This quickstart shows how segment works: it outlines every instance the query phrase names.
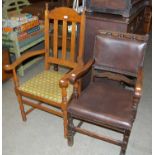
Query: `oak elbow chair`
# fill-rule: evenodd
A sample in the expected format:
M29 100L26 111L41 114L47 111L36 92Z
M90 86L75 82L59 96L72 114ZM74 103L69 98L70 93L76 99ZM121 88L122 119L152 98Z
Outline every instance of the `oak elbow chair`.
M148 35L144 36L137 35L133 34L128 34L116 32L107 32L101 31L96 37L94 49L94 60L90 60L87 64L71 74L69 79L72 84L76 84L76 88L74 85L74 93L73 98L68 106L67 110L68 114L68 145L71 146L73 145L73 138L76 132L77 132L111 143L117 145L121 147L120 155L125 155L126 150L130 134L136 115L139 101L141 97L142 92L143 70L144 53L145 53L148 37ZM116 131L123 134L123 140L117 140L113 138L97 134L89 130L81 128L81 123L86 122L99 126ZM78 80L82 78L85 73L92 68L92 79L88 87L86 88L78 94ZM81 121L77 127L73 121L75 118Z
M72 87L63 79L67 78L69 73L65 72L71 71L78 67L83 65L83 50L84 42L83 44L84 39L85 19L85 12L80 16L77 12L70 8L64 7L56 8L52 10L48 10L48 4L46 4L45 17L45 49L31 52L24 54L12 64L5 66L5 70L13 70L13 79L15 86L15 90L18 100L23 121L26 121L26 115L30 113L34 109L36 108L53 114L62 117L64 122L64 135L66 138L67 132L67 113L66 108L69 101L72 95ZM16 69L20 63L25 60L36 55L44 55L45 61L45 71L36 76L29 80L21 84L20 84L16 73ZM72 25L71 38L71 44L69 55L67 54L66 43L67 38L68 22ZM58 26L59 20L62 24L62 50L58 52ZM53 30L54 28L53 35L53 50L50 49L49 33L50 27L49 21L53 20L54 25ZM61 69L58 71L54 71L52 66L50 67L51 64L57 64L64 67L71 69L63 71ZM30 110L26 111L24 109L24 104L28 105L32 107ZM76 28L78 24L79 34L77 38L77 32ZM38 101L38 105L34 102L27 99L29 98L35 101ZM52 106L49 108L43 104ZM78 43L78 49L77 46L77 40L79 40ZM51 108L56 107L58 108Z

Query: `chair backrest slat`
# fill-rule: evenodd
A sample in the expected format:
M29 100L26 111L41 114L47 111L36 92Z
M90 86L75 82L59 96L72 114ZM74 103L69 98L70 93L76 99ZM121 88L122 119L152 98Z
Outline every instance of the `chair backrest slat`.
M63 28L62 33L63 31L62 36L62 59L65 59L66 57L66 50L67 44L66 46L67 42L67 21L63 20ZM55 45L54 44L54 46L55 46Z
M54 20L54 34L53 38L54 36L53 42L53 46L54 44L53 49L53 53L54 57L57 57L58 55L58 48L57 50L58 44L58 20Z
M73 61L74 61L75 55L75 48L76 34L76 24L74 21L72 24L72 28L71 41L71 45L70 56L70 60Z

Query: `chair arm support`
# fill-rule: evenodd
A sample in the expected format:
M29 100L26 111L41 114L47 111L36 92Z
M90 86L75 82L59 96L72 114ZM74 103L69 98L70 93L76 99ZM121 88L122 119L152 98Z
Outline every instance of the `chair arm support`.
M142 90L143 80L143 71L142 67L139 67L137 75L137 79L134 92L135 96L135 97L140 98L142 94Z
M61 78L60 82L59 80L59 85L61 88L66 87L67 89L69 81L70 83L74 84L76 80L82 77L90 68L94 62L94 60L89 60L88 63L84 64L86 65L81 65L77 67L75 67L72 71L65 75L63 76L65 77Z
M87 73L92 66L94 62L94 60L90 59L85 65L75 68L71 73L69 79L70 83L74 84L76 80L80 79L81 77L85 75L85 73Z
M75 69L80 68L82 67L80 66L79 66L74 69L70 72L64 75L59 82L60 89L61 88L67 88L69 83L69 78L70 80L71 75L75 70Z
M22 56L17 59L16 60L15 62L10 65L5 65L4 68L6 71L13 70L14 69L24 61L29 58L33 57L34 56L40 55L45 53L45 52L44 48L43 50L38 50L29 52L22 55Z

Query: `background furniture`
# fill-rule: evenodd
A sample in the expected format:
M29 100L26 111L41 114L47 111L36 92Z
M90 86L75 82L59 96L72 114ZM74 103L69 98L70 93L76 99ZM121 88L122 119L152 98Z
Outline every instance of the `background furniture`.
M11 72L7 72L4 70L4 66L8 64L10 64L10 60L9 51L7 48L2 48L2 80L3 82L12 77L12 73Z
M29 2L33 5L34 4L41 3L39 2L47 3L51 3L49 2L54 3L52 2L56 3L58 3L56 2L63 4L61 3L66 4L68 0L42 0L44 1L40 0L29 0ZM34 5L34 6L35 6L36 5ZM49 7L49 9L50 9L50 8Z
M30 5L29 1L27 0L19 0L21 1L15 0L11 0L7 1L3 1L2 5L3 5L2 9L3 15L2 13L3 18L8 18L15 15L19 15L21 12L22 8L28 5Z
M145 8L143 7L135 14L128 18L125 18L121 16L109 14L107 14L95 12L91 14L92 13L87 13L86 16L86 26L87 28L85 32L85 47L84 58L84 62L87 62L89 58L91 58L93 57L93 53L94 43L95 37L98 32L98 30L108 30L115 31L132 33L136 33L143 34L144 13L145 9ZM88 84L90 80L90 74L92 73L89 73L83 78L82 83L82 87L84 87L85 88Z
M144 25L144 32L146 33L150 33L152 28L152 2L150 0L148 1L147 1L144 14L144 20L145 18Z
M119 0L115 1L111 0L87 0L86 3L87 9L92 12L93 11L105 13L109 13L118 15L122 15L124 17L129 17L137 12L137 10L138 10L144 6L146 2L146 0Z
M38 0L29 0L31 4L27 6L22 9L22 13L23 13L27 12L37 16L41 19L44 19L44 15L45 5L47 2L49 6L49 10L56 8L54 7L59 7L64 6L72 8L73 6L73 0L42 0L44 1ZM82 4L82 0L79 0L79 4L81 5Z
M15 86L15 90L19 103L23 121L26 121L26 115L30 113L35 108L45 111L58 116L63 117L64 127L64 132L65 138L67 135L67 112L66 108L69 101L72 95L72 86L68 85L68 80L67 82L68 74L65 73L73 70L78 67L83 65L83 50L84 42L83 44L84 39L85 21L85 14L80 15L72 9L65 7L60 7L49 11L46 5L45 16L45 48L42 50L34 51L23 55L12 64L8 66L6 66L5 70L13 70L14 82ZM17 75L15 69L16 71L17 66L25 60L31 57L37 56L38 55L45 55L45 70L31 79L27 81L20 85L19 84ZM62 51L58 50L58 37L59 21L62 22ZM67 33L68 29L67 27L68 23L72 25L70 50L68 53L67 44ZM52 20L54 25L52 33L53 33L53 48L51 52L49 38L50 37L49 33L50 27L50 20ZM54 71L50 68L52 64L57 64L64 67L66 69L60 69L59 72ZM26 112L25 112L24 108L24 104L31 106L32 108ZM77 33L76 28L79 24L79 41L77 45ZM78 52L76 47L78 44ZM49 105L50 107L45 106Z
M86 26L87 28L85 32L85 43L84 62L86 63L90 57L93 57L93 54L94 40L98 30L107 30L119 32L124 32L138 34L145 34L146 31L144 29L145 16L144 14L146 6L147 3L142 0L140 3L142 3L141 7L138 7L138 9L128 17L124 17L117 14L113 14L112 11L115 12L115 9L114 8L110 10L111 11L110 14L108 9L106 10L105 11L103 6L103 8L101 7L105 4L113 5L108 1L108 3L104 3L103 1L99 1L100 6L99 4L100 9L103 9L102 11L107 12L108 12L108 13L104 13L99 10L96 10L96 8L93 12L89 12L90 10L89 6L87 5L86 11L87 9L86 18ZM90 81L91 74L90 72L86 75L85 75L82 81L82 88L84 88L88 85ZM93 8L93 4L97 4L98 1L92 0L90 1L94 2L91 4L92 9ZM128 1L128 4L130 0L126 0L125 2L127 3ZM123 3L123 0L118 1L121 3ZM131 1L134 3L138 2L139 1L133 2L135 1ZM100 4L103 3L102 5Z
M9 33L3 32L2 37L3 42L3 46L5 46L9 48L10 53L14 54L16 59L20 57L22 54L23 53L27 50L43 41L44 39L43 27L41 27L42 31L39 34L33 35L33 37L28 38L24 40L23 39L24 44L25 45L21 47L17 38L17 34L14 32ZM29 3L27 0L12 0L10 1L5 1L3 4L3 18L7 19L12 16L17 15L21 13L21 9L25 6L30 4ZM19 68L19 75L23 76L24 74L24 70L31 66L33 64L37 62L38 58L37 58L22 64Z
M120 155L125 155L128 142L134 121L136 116L138 105L142 93L143 71L143 65L145 52L148 39L148 35L144 36L117 32L100 31L100 33L96 37L94 48L94 61L90 61L83 67L77 71L72 73L69 79L72 84L74 84L78 82L86 72L92 68L92 80L87 88L82 91L83 92L78 93L78 84L74 89L74 95L67 109L68 113L68 143L71 147L73 144L73 138L76 132L77 132L117 145L121 147ZM91 123L91 124L115 131L123 134L123 139L117 140L107 136L103 136L92 131L87 129L87 127L83 128L81 126L83 122ZM72 119L77 119L81 121L79 125L75 126Z
M21 12L24 13L31 13L31 14L39 17L39 19L44 20L45 14L44 15L45 11L45 6L46 2L44 1L38 1L34 3L31 3L33 4L27 6L23 8ZM64 5L62 1L50 1L48 2L49 10L55 9L53 8L57 7L64 6Z
M86 41L85 42L85 60L87 61L89 57L93 56L92 55L92 51L94 44L95 36L99 30L103 29L104 30L118 31L121 32L133 33L138 34L143 33L143 27L144 17L143 19L145 8L143 7L142 9L138 11L138 12L129 18L123 18L122 16L118 16L110 14L96 13L98 12L91 14L87 13L86 16L86 26L87 28L85 34Z

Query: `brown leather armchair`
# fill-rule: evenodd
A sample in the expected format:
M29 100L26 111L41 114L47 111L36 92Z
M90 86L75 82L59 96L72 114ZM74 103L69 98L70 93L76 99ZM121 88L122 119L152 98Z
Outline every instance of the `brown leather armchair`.
M71 146L73 145L73 138L75 133L77 132L111 143L117 145L121 147L120 155L125 155L126 150L131 130L135 119L139 101L141 97L142 90L143 70L144 55L145 53L148 37L148 35L143 36L132 34L128 34L116 32L108 32L100 31L96 37L94 49L94 60L90 60L86 65L71 73L69 78L70 82L74 85L74 96L67 109L68 115L68 145ZM106 136L102 136L91 131L86 130L81 128L82 122L86 122L109 129L113 130L124 135L122 140L117 140ZM79 81L88 70L92 69L92 79L88 87L81 92L77 90L79 90ZM74 126L73 119L75 118L81 121L78 126Z

